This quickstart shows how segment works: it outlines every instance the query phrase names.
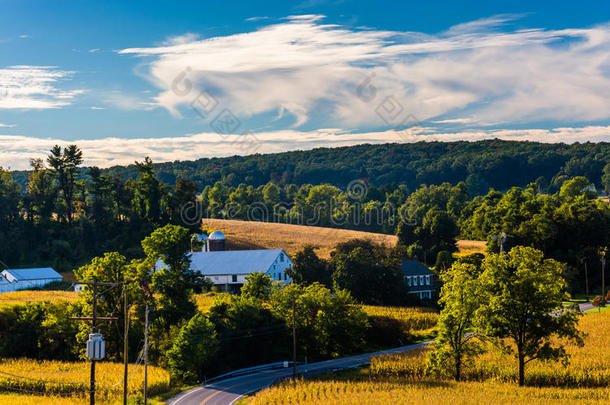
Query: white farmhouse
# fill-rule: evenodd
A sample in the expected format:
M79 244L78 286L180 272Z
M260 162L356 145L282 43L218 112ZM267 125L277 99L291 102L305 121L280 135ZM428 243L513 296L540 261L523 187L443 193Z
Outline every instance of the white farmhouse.
M29 269L7 269L2 271L1 275L8 283L8 285L0 280L0 292L13 291L45 286L50 283L63 280L63 276L51 268L31 268Z
M201 273L209 279L222 291L236 292L245 282L246 276L256 272L262 272L270 276L273 280L285 283L292 281L286 274L286 270L292 268L292 261L283 249L274 249L272 250L251 250L196 252L191 252L191 270ZM157 269L167 267L164 263L160 261L156 264Z

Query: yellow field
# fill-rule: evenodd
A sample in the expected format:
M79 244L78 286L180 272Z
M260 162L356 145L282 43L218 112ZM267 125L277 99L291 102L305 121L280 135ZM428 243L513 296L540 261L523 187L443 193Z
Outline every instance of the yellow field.
M364 239L369 239L376 243L391 247L397 243L397 237L393 235L377 234L350 230L288 224L216 219L203 219L203 227L207 229L220 230L227 236L227 248L232 250L245 249L284 249L290 256L301 250L307 244L319 247L316 251L321 258L329 258L331 250L339 243L355 238Z
M225 295L228 293L215 293L210 293L194 294L194 298L198 308L200 312L206 313L214 303L217 297L221 295Z
M72 291L55 291L35 290L31 291L25 290L27 291L19 291L0 293L0 305L7 304L18 304L28 302L44 302L42 301L57 302L62 301L73 302L77 300L78 294Z
M399 320L409 330L427 330L435 327L437 323L439 314L434 310L427 308L399 307L394 307L374 306L364 305L362 307L369 317L384 317Z
M485 251L487 246L487 242L483 241L471 240L458 240L457 245L459 252L455 255L462 256L477 253L485 254Z
M374 242L389 247L396 245L398 238L392 235L364 232L351 230L288 224L216 219L203 219L202 224L205 229L218 230L222 231L227 237L227 248L231 250L248 249L284 249L289 255L293 255L309 244L317 247L316 253L322 258L328 259L331 252L338 243L347 241L351 239L369 239ZM458 241L458 247L462 255L480 252L484 252L486 243L481 241L468 241Z
M610 336L607 331L610 320L610 311L583 316L579 328L587 334L584 347L569 345L565 348L571 354L570 363L566 368L561 363L543 362L531 362L526 368L526 383L531 386L521 387L516 386L516 367L514 358L492 352L478 358L473 365L466 370L466 378L478 381L457 382L439 379L425 375L425 349L397 355L382 356L375 358L369 368L340 375L328 375L295 383L286 382L263 391L246 401L251 404L290 404L294 405L315 404L402 404L425 405L445 403L456 404L591 404L610 403Z
M46 393L50 395L61 395L74 394L78 397L88 396L90 369L90 363L84 362L39 361L27 359L0 360L0 388L6 392L33 392ZM120 363L99 362L96 367L97 390L100 398L119 398L123 391L122 379L124 366ZM161 368L149 366L148 371L149 393L153 395L165 392L169 389L169 373ZM129 382L128 389L131 396L138 396L142 392L144 372L144 367L140 365L129 365ZM57 398L57 403L61 404L62 398Z

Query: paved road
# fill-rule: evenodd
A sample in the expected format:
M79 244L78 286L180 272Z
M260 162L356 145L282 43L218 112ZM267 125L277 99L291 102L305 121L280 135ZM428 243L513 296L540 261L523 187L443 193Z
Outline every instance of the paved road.
M186 391L168 401L167 405L230 405L235 403L243 396L267 387L277 381L292 376L292 368L264 371L245 376L231 378ZM378 355L399 352L425 346L430 343L426 342L418 344L406 346L384 351L343 358L304 365L298 367L298 373L309 375L363 366L369 364L372 357Z
M588 310L596 308L590 303L592 302L586 302L584 303L579 304L580 310L582 312L584 312Z

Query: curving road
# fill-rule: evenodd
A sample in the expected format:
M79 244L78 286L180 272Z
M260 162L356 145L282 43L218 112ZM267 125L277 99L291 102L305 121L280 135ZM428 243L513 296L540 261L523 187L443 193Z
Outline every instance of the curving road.
M186 391L171 399L166 403L170 405L232 405L245 395L258 391L267 387L279 380L291 377L293 368L263 371L245 376L231 378ZM372 357L377 355L400 352L426 346L431 342L423 343L405 346L383 351L331 360L299 366L297 370L299 374L310 375L358 367L369 364Z

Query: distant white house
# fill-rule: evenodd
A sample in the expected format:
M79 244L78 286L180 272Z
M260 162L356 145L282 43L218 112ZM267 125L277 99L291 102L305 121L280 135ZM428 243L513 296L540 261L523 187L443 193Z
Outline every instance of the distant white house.
M7 269L2 271L0 279L0 292L14 291L38 287L42 287L56 281L62 281L63 277L52 268L32 268L28 269Z
M293 280L286 275L286 270L292 268L293 262L283 249L270 249L268 250L247 250L225 251L206 251L190 253L191 257L191 269L204 275L223 291L236 291L244 284L247 275L257 272L262 272L268 275L274 280L287 283ZM167 266L160 260L156 265L157 270Z

